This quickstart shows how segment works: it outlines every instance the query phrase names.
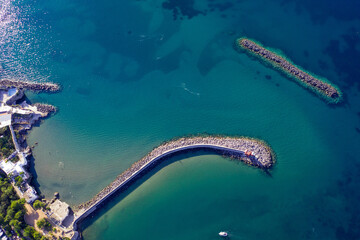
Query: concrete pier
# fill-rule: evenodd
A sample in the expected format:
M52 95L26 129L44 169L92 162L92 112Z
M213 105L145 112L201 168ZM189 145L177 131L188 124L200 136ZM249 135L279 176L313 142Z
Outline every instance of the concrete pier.
M322 97L330 103L340 103L342 96L342 94L338 88L331 84L327 82L327 80L315 77L301 69L292 63L288 60L276 53L265 48L258 43L249 39L245 38L240 38L236 40L236 47L240 50L244 50L254 56L258 57L264 61L270 64L279 70L296 80L300 83L306 88L310 89Z
M77 230L77 224L97 209L98 206L120 189L128 183L133 180L155 163L175 153L187 150L196 149L212 149L222 153L225 155L234 157L252 165L265 169L270 168L273 164L274 160L272 152L269 146L262 141L243 137L224 137L210 136L202 137L192 137L182 138L167 142L155 148L143 158L135 163L120 175L110 184L101 191L93 198L89 201L78 206L79 210L77 211L73 225L73 229Z

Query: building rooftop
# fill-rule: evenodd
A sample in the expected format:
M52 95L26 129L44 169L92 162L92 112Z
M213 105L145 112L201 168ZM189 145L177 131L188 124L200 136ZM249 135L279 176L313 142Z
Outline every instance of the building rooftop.
M51 204L50 205L51 215L50 217L54 220L62 225L64 221L70 214L70 209L68 204L57 199Z
M0 127L3 127L11 125L11 117L12 115L5 112L6 113L0 113Z

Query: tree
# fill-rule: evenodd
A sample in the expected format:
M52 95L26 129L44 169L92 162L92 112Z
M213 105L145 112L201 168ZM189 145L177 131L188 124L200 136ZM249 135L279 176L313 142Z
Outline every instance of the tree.
M13 227L16 232L20 232L22 228L21 227L21 222L17 220L11 220L9 223L9 225Z
M9 184L9 185L4 192L5 196L9 198L10 200L14 200L17 199L17 196L15 192L14 191L13 187Z
M7 216L10 216L8 217L13 218L16 212L15 211L13 208L9 207L7 211Z
M10 154L10 150L6 149L8 148L3 147L1 150L1 151L3 154L3 156L8 157Z
M21 200L12 201L10 207L12 209L17 212L18 211L23 209L25 203L25 199L19 199Z
M8 224L12 219L12 217L8 215L6 215L4 219L5 224Z
M18 220L22 220L25 214L24 211L21 210L19 211L15 214L14 219Z
M8 236L21 236L21 231L24 225L25 226L24 215L26 211L24 206L25 202L25 199L19 199L14 190L8 179L0 179L0 224L3 228ZM27 229L30 239L32 235L31 229Z
M23 182L23 178L21 176L17 176L15 179L15 185L19 187Z
M33 203L33 206L36 210L40 209L44 209L45 208L45 204L42 202L38 200L37 200Z
M11 227L8 225L7 224L4 228L6 235L8 235L9 236L11 232Z
M24 236L27 237L31 238L32 237L34 232L35 232L35 229L33 228L34 227L28 226L24 229Z
M44 218L37 221L37 226L41 229L44 227L45 223L45 219Z
M41 240L41 236L42 237L40 233L36 231L32 234L34 235L32 236L34 240Z
M40 229L44 229L48 231L51 231L52 227L52 225L44 218L40 219L38 222L37 220L37 225Z

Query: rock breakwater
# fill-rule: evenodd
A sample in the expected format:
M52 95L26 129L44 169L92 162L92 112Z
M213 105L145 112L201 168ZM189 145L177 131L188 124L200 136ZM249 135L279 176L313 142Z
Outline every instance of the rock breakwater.
M244 137L226 137L210 136L202 137L186 137L166 142L155 148L148 154L140 160L136 162L128 169L120 175L111 183L101 191L93 198L89 201L78 206L79 214L74 222L74 228L76 229L76 224L92 212L104 201L123 186L132 180L155 163L159 163L164 158L172 154L182 151L194 149L211 149L222 152L226 155L234 157L252 165L265 169L269 168L273 165L274 161L273 155L270 147L262 141Z
M35 106L39 112L46 113L44 114L54 113L58 110L57 109L55 106L47 104L40 103L36 103L32 105Z
M29 82L14 80L5 79L1 79L0 82L0 88L6 88L4 89L13 88L17 88L23 90L30 90L36 92L59 92L61 87L57 84L53 83L43 83Z
M240 38L236 40L236 46L238 50L244 50L252 55L260 58L299 82L305 87L311 90L316 93L322 97L330 103L339 103L342 98L342 94L339 89L335 86L329 83L326 79L315 77L301 69L295 65L285 58L276 53L265 48L260 44L252 40L245 38Z

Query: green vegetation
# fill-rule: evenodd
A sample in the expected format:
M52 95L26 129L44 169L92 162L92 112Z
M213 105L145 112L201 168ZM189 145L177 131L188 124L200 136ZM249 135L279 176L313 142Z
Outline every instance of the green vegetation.
M30 226L27 226L24 230L24 236L30 239L35 240L42 240L44 239L42 235L38 232L36 231L34 227Z
M17 176L16 178L15 176L15 185L19 187L23 182L23 178L21 176Z
M6 233L10 236L10 230L13 229L19 236L23 225L25 224L24 221L25 208L24 207L25 199L19 199L16 194L13 188L7 179L0 179L0 224L4 229Z
M9 127L2 127L4 128L0 128L0 155L2 158L6 158L10 156L15 150L14 144L13 143L12 138Z
M52 229L52 225L44 218L43 218L38 221L37 222L37 226L41 229L48 231L51 231Z
M15 163L19 161L20 160L18 156L17 155L10 159L11 162Z
M33 203L33 205L34 209L38 210L39 209L43 209L44 211L45 207L45 203L41 202L43 201L37 200Z
M4 229L7 236L12 236L11 229L16 233L16 235L20 237L25 236L33 240L41 240L41 234L37 232L31 227L26 225L24 218L26 211L24 206L25 202L25 199L19 199L14 189L7 178L0 178L0 224Z
M21 136L18 130L14 130L15 134L17 140L19 140Z

